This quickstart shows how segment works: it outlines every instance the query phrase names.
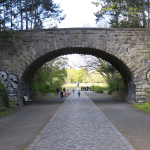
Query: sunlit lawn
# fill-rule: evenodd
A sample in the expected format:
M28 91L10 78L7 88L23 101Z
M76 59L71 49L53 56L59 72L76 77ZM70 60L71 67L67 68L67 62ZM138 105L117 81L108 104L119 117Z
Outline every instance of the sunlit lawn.
M139 103L141 104L133 105L131 106L137 109L150 114L150 103Z
M106 84L102 83L80 83L79 85L79 89L80 91L82 86L87 87L88 86L89 87L93 85L100 86L106 86ZM68 83L64 85L63 84L63 89L65 86L66 91L68 89L70 91L74 90L72 89L77 90L77 84L73 83Z

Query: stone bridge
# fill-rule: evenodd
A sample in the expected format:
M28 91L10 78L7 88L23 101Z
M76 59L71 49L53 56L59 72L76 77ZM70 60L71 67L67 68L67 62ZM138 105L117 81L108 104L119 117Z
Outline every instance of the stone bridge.
M70 54L89 54L94 56L99 57L111 63L121 74L124 81L125 89L125 101L146 102L146 97L147 89L149 86L149 82L148 80L150 76L149 72L150 68L150 31L147 29L130 29L96 28L73 28L65 29L52 29L42 30L22 31L18 31L12 34L8 34L4 32L0 32L0 78L7 88L9 92L9 96L13 98L16 96L20 106L22 103L23 95L27 95L30 96L30 83L34 75L39 68L45 63L56 57L63 55Z

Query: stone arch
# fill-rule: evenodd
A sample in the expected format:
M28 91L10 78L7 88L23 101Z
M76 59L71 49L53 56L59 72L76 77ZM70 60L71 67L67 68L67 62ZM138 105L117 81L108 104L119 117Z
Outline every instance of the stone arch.
M22 83L26 83L30 82L34 74L40 66L51 59L61 55L77 53L86 54L90 54L104 59L111 63L121 74L123 78L124 82L126 86L126 90L127 94L126 99L139 101L140 100L145 101L146 90L149 85L146 79L146 74L150 67L149 65L150 59L149 53L150 49L150 44L149 31L145 29L112 29L82 28L72 29L58 29L42 30L22 31L18 31L20 38L13 37L6 47L2 47L1 54L5 57L0 60L0 69L17 74L21 79ZM128 93L131 93L130 98L129 97Z
M130 80L133 80L132 74L127 66L120 60L116 57L111 54L108 53L104 51L90 48L85 48L77 47L75 48L66 48L60 49L46 53L47 54L42 55L30 64L26 70L24 72L21 77L21 80L25 83L30 83L34 75L39 68L45 63L51 60L52 59L62 55L71 54L76 54L74 53L81 54L86 54L91 55L102 58L103 59L109 62L119 71L122 76L125 86L126 100L128 100L128 94L129 88L128 83L128 79L130 76ZM135 98L135 95L134 96Z

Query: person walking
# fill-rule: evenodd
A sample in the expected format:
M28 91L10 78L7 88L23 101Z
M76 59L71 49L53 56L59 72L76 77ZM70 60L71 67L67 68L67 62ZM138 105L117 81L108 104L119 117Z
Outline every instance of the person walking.
M61 98L62 100L63 98L63 91L60 92Z
M74 93L74 88L73 90L73 95Z
M80 97L80 91L78 91L78 97Z
M56 95L60 94L59 93L59 88L57 87L56 91Z

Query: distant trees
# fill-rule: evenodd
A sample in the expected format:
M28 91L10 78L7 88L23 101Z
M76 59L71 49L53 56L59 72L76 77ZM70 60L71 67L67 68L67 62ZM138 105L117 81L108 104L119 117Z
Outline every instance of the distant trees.
M127 28L135 28L142 27L144 28L149 27L149 0L123 0L125 1L119 0L97 0L97 2L93 2L93 3L96 7L100 7L100 10L95 13L97 23L99 21L107 15L110 17L110 22L111 27L118 28L118 27Z
M32 29L43 28L43 22L45 19L49 19L49 21L58 20L56 21L61 22L65 17L66 16L61 16L62 11L63 12L60 8L60 6L54 3L53 0L1 0L0 3L0 31L7 29L19 29L23 30L24 29L28 30L29 28Z
M86 68L90 70L96 70L90 73L90 79L88 81L92 80L93 78L93 84L96 80L97 76L96 74L99 74L99 82L104 83L104 79L108 86L108 93L110 94L114 91L120 88L122 89L124 88L124 84L121 74L117 71L115 67L113 66L108 62L100 58L89 55L80 55L80 57L82 57L83 61L84 59L83 65L77 67ZM86 74L88 74L87 71ZM93 76L95 77L92 77Z
M66 58L58 57L45 64L39 69L35 75L31 84L31 88L34 90L38 90L44 93L54 92L55 91L57 87L61 88L65 81L65 79L67 76L67 72L65 67L66 63Z
M66 82L69 83L79 82L86 83L103 83L105 82L103 78L99 73L95 71L91 72L86 68L81 68L78 70L77 70L73 68L67 68L66 71L67 71L67 75Z

